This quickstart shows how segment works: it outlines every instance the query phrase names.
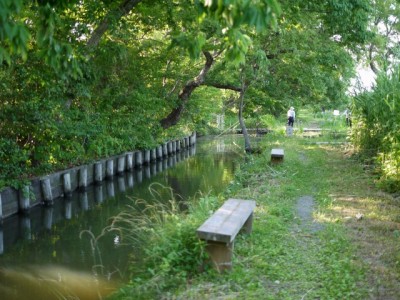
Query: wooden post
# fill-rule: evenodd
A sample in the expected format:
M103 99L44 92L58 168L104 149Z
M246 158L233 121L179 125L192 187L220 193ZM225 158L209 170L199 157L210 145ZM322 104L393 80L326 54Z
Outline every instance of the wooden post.
M206 250L210 258L214 268L219 272L228 271L232 269L232 255L234 247L234 242L228 243L224 243L211 241L207 241Z

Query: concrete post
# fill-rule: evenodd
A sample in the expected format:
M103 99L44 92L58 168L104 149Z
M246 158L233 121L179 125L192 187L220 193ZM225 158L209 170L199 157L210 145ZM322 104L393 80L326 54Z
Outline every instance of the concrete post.
M117 162L117 172L118 174L122 174L125 170L125 163L126 159L125 156L119 156Z
M50 178L45 178L41 180L41 187L43 195L43 198L46 205L53 205L53 200L52 189L51 185Z
M148 164L150 163L150 150L144 150L143 152L144 160L143 158L143 163L147 165Z
M161 145L157 147L157 149L156 153L157 159L162 159L163 155L163 148Z
M70 173L66 173L62 175L63 179L63 183L64 193L66 194L70 194L72 191L71 180Z
M99 182L103 181L103 177L102 164L101 162L98 162L94 164L94 181L95 183L99 183Z
M132 170L134 166L133 163L133 153L130 152L126 154L126 166L127 170Z
M172 154L173 152L172 142L170 141L168 141L167 145L167 149L168 155Z
M176 153L177 148L176 145L176 141L171 141L172 147L172 153Z
M143 164L143 156L141 151L136 151L135 154L135 159L136 165L137 167L141 167Z
M163 149L163 155L164 157L168 156L168 148L167 143L165 143L162 145Z
M84 166L80 168L79 173L79 187L81 190L85 190L87 187L87 166Z
M112 178L114 175L114 161L113 159L109 159L108 161L107 159L106 166L106 177L108 178Z
M19 210L22 212L27 212L30 208L30 187L31 186L27 185L23 187L19 191Z
M150 150L150 159L151 161L155 161L157 159L157 155L156 153L157 149L155 148L154 148Z

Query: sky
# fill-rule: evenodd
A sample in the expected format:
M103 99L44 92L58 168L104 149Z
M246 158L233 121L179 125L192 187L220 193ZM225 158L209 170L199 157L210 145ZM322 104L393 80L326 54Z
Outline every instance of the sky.
M373 86L375 83L375 75L370 68L359 66L357 69L357 77L352 80L351 82L351 86L349 92L353 95L359 92L364 89L371 90ZM357 83L358 79L361 84L361 90Z

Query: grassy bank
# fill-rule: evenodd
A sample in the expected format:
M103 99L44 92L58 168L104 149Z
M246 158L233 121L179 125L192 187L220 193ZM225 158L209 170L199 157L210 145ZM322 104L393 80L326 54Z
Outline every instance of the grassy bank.
M399 200L376 189L373 182L373 174L367 173L359 163L352 158L350 146L333 144L316 144L317 139L305 139L299 135L289 138L282 135L269 135L263 140L263 154L250 157L237 173L236 179L222 196L216 197L205 197L198 202L190 204L189 214L168 213L163 209L157 222L149 222L148 228L152 227L145 236L148 243L144 250L150 258L144 262L146 271L132 278L132 282L114 295L115 299L318 299L400 299L399 279L400 275L400 209ZM203 246L195 237L195 230L222 201L229 197L257 200L252 235L239 235L236 239L232 273L217 274L210 267L200 265L204 259ZM270 165L270 149L276 147L285 148L285 161L278 165Z

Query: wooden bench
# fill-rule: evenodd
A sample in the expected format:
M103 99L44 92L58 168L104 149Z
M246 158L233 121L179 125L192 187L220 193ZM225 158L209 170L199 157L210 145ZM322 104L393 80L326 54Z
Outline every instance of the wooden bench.
M232 255L234 247L234 240L239 231L243 228L246 233L250 233L252 229L253 213L256 203L254 200L228 199L220 208L197 229L197 234L199 238L207 242L206 250L209 255L215 269L216 269L220 272L232 269Z
M282 162L284 158L284 150L282 149L276 148L271 150L271 162L275 163L280 162Z
M320 132L324 130L320 128L303 128L303 132Z

